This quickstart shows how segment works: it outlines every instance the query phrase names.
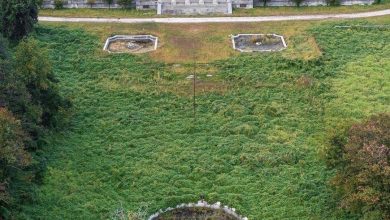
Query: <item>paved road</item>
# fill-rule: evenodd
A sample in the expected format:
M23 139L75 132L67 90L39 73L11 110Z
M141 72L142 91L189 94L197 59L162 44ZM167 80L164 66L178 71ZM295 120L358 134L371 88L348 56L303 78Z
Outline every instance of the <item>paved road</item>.
M304 15L282 16L269 16L247 17L200 17L194 18L190 17L172 18L81 18L59 17L48 17L40 16L38 21L59 22L85 22L108 23L219 23L242 22L255 22L278 21L308 20L340 19L365 18L379 16L390 15L390 9L377 11L367 12L348 14L334 14L312 15Z

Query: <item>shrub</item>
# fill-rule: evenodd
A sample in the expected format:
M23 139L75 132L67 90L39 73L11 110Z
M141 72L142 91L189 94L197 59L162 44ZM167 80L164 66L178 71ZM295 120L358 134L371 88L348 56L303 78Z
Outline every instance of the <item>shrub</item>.
M17 63L15 71L20 77L25 85L29 94L30 94L32 104L35 105L39 112L37 116L40 118L34 119L41 125L46 127L55 126L55 116L61 108L66 107L69 105L68 101L64 99L58 94L57 81L53 73L52 67L45 50L41 49L38 45L37 41L33 39L26 39L19 43L16 49L15 56L15 63Z
M45 0L36 0L36 3L39 8L42 8L44 1Z
M64 7L65 2L62 0L54 0L54 5L55 9L63 9Z
M0 36L0 59L7 59L9 57L8 48L8 44L6 40L5 38L4 40L4 38Z
M22 172L21 169L31 164L32 159L29 153L25 150L24 143L26 136L23 131L21 127L20 123L8 110L4 108L0 108L0 219L10 217L7 216L8 210L12 203L14 191L9 189L12 188L14 182L20 172Z
M345 134L335 135L331 140L332 144L327 151L327 161L329 166L337 170L336 176L331 181L341 199L340 206L348 211L362 215L367 219L390 219L390 119L390 113L386 113L371 117L369 120L363 123L353 125Z
M55 127L57 120L57 113L71 104L59 95L57 87L57 81L52 71L52 68L45 51L40 48L35 40L31 39L24 39L16 48L14 59L0 59L0 64L1 68L0 75L2 79L0 82L0 100L2 100L1 106L6 106L17 118L21 119L23 129L30 134L33 140L38 140L41 132L44 128ZM33 141L31 147L35 147Z
M0 219L12 219L13 212L17 210L17 205L23 202L29 201L34 195L31 193L36 184L42 182L42 177L45 170L45 163L44 158L34 153L34 161L26 150L34 151L38 145L37 142L42 137L40 132L56 125L57 117L59 111L68 106L69 102L60 96L57 89L57 82L54 76L48 57L35 40L28 38L22 40L16 48L16 52L10 55L6 40L0 37Z

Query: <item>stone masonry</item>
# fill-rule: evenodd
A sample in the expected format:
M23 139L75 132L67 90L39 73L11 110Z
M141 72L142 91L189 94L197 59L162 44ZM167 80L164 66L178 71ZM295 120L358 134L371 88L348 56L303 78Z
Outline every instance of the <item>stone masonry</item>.
M212 14L216 13L225 14L232 14L232 8L251 8L264 6L264 0L134 0L133 7L139 10L156 10L156 14ZM92 5L87 4L87 0L64 0L64 8L109 8L109 5L103 0L98 0ZM291 0L266 0L266 6L295 6L295 3ZM357 5L372 4L375 0L340 0L340 5ZM305 0L300 4L303 6L312 6L327 5L326 0ZM54 8L54 0L44 0L43 5L44 8ZM116 0L114 0L113 4L110 5L111 8L120 8Z

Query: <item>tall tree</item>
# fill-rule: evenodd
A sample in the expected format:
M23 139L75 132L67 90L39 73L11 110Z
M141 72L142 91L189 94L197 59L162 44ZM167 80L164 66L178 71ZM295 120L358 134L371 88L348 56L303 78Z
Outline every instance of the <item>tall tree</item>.
M0 100L4 100L4 104L12 113L22 121L22 125L24 130L29 133L33 140L38 139L43 127L53 127L56 123L56 115L60 110L69 106L69 102L60 96L57 87L57 81L54 76L51 65L45 52L38 44L37 41L31 38L28 38L21 41L16 48L15 56L14 60L10 61L4 60L0 62L4 67L0 74L4 78L0 83ZM11 61L13 65L9 65Z
M58 92L57 83L58 82L53 73L52 67L45 50L39 47L38 42L35 40L30 38L21 41L16 49L15 56L15 73L19 75L27 89L27 90L31 97L31 101L34 106L37 106L39 117L36 122L45 127L51 126L55 124L55 116L61 108L65 107L69 104L68 101L61 97Z
M34 24L38 21L38 6L35 0L2 0L0 3L0 27L2 31L4 36L13 40L19 40L30 33L33 29Z

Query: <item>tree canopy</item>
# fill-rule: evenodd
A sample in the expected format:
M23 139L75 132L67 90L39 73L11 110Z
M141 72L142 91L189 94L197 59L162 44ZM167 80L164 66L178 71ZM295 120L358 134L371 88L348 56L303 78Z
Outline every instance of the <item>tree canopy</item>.
M13 40L19 40L30 33L33 29L34 24L38 21L38 6L35 0L2 0L0 4L0 27L2 32L4 36Z
M334 145L328 150L328 165L337 169L337 175L332 179L332 184L340 195L341 199L341 207L358 214L365 215L365 219L390 219L390 119L390 113L385 113L379 115L373 116L365 122L356 124L351 127L347 133L346 138L335 137L333 141Z
M39 146L38 141L42 136L44 131L56 125L58 112L63 108L69 107L69 102L58 94L57 81L54 76L51 65L45 52L38 44L37 41L31 38L25 38L13 49L9 50L5 39L0 38L0 219L4 218L9 219L12 213L13 208L20 202L32 197L31 191L34 186L33 182L39 182L40 177L44 169L44 164L39 157L32 156Z

